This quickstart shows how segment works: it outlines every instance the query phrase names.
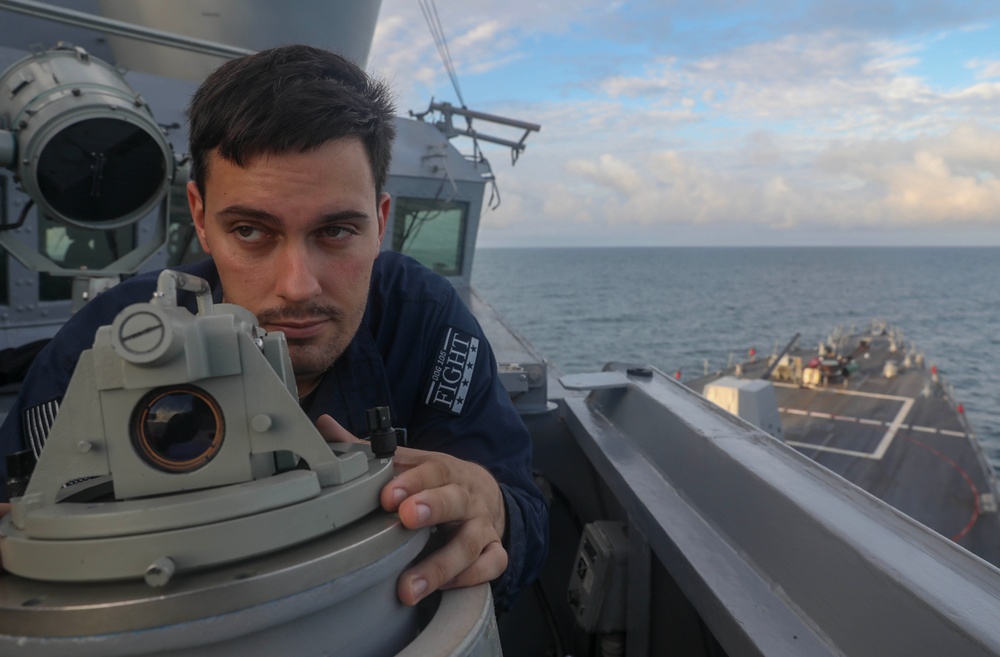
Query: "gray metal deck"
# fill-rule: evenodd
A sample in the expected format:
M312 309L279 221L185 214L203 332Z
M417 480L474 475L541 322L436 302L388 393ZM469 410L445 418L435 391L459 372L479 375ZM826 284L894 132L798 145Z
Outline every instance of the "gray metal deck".
M853 353L859 369L843 379L837 373L818 385L802 385L800 371L819 355L816 350L792 349L784 367L775 368L774 384L786 443L918 521L992 563L1000 566L1000 518L996 512L996 478L967 422L950 397L944 382L887 332L875 331L844 338L842 352L854 352L862 338L870 341L867 349ZM768 369L768 358L739 364L740 377L759 378ZM736 373L737 367L685 384L699 392L719 375ZM887 378L883 369L890 359L898 365L898 374Z

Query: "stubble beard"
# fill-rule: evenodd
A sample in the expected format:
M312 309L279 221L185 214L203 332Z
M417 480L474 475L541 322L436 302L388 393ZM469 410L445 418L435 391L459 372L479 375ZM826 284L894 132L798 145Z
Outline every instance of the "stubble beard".
M295 339L286 339L288 346L293 371L296 379L304 380L319 378L332 367L346 349L349 342L338 332L334 339L325 342L319 342L315 340Z
M261 325L278 323L282 320L297 320L326 319L330 324L334 334L318 336L314 338L286 338L294 375L297 380L315 379L320 377L330 369L344 352L354 337L360 325L365 309L364 304L355 312L349 315L336 307L316 304L309 304L301 307L283 307L266 309L256 313L258 321Z

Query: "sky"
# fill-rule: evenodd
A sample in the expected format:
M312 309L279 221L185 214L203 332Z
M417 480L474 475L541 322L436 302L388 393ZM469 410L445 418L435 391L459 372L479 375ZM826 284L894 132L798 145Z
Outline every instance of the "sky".
M541 124L514 166L506 148L486 148L502 194L499 209L485 210L478 244L489 246L1000 245L1000 2L951 0L641 0L630 2L607 0L435 0L465 104L472 109ZM432 99L460 104L416 0L384 0L368 66L389 81L398 95L399 113L425 110ZM511 136L479 122L477 130ZM469 152L472 144L458 139L455 146Z

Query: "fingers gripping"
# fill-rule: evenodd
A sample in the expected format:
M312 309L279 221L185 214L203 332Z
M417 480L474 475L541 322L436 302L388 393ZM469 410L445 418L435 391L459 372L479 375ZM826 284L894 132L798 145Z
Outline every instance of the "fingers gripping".
M403 525L412 529L437 525L455 528L446 544L401 576L398 583L398 596L403 603L412 605L439 588L464 587L491 581L503 574L508 565L508 556L501 542L505 527L505 512L503 495L497 482L484 467L445 454L398 447L393 460L398 475L381 490L380 503L386 511L397 512ZM317 429L327 442L362 442L328 415L323 415L316 422Z
M413 605L437 589L470 586L491 581L501 575L507 567L508 557L491 525L485 522L470 521L459 526L444 545L400 577L397 587L398 596L404 604Z
M446 544L403 575L398 584L399 597L405 604L414 604L427 595L443 586L468 586L491 581L502 575L507 566L507 554L501 543L504 527L505 513L503 496L497 483L490 473L480 466L443 454L407 450L397 458L402 471L382 492L383 508L397 511L403 524L411 529L434 525L455 527Z
M505 528L505 509L503 496L496 481L490 473L481 466L445 455L423 452L414 457L410 455L397 465L405 468L382 492L381 500L384 508L389 511L399 510L405 525L412 528L445 522L466 520L473 517L486 517L493 525L498 535L502 536ZM409 523L408 512L403 501L413 499L415 503L427 505L431 508L431 521L415 525ZM405 450L411 454L418 450Z

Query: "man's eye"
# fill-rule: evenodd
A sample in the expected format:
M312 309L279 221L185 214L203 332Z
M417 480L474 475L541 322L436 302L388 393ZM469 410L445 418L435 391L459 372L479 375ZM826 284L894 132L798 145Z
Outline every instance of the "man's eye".
M262 231L258 228L251 226L242 225L234 228L233 231L241 240L251 242L259 240L262 236Z
M325 236L336 239L344 239L355 232L343 226L326 226L323 230Z

